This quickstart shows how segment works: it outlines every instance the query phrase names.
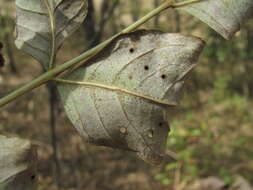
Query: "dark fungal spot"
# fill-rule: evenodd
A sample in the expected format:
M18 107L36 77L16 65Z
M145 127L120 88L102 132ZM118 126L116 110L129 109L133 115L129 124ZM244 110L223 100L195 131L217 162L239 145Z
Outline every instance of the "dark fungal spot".
M145 70L149 70L149 66L147 65L145 65L144 68Z
M130 53L134 53L134 48L130 48L129 51Z
M162 75L161 76L162 79L166 79L166 75L164 74Z
M36 176L37 175L33 175L29 178L31 178L31 180L35 180Z

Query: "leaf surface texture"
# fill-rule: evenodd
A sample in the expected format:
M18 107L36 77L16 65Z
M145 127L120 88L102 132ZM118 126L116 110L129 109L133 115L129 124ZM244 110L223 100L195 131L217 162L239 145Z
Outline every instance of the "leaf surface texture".
M86 64L64 78L65 82L58 85L65 109L69 118L76 128L86 141L94 144L134 151L143 159L152 164L159 164L162 160L164 153L167 136L169 128L166 116L166 110L178 104L181 89L184 82L184 78L187 74L196 64L197 59L203 47L203 42L198 38L176 34L163 33L156 31L146 31L142 30L128 34L122 35L116 39L100 53L94 57Z
M87 14L87 7L88 5L87 0L16 0L16 8L17 16L16 25L17 37L15 42L17 47L32 56L40 62L46 69L53 62L57 51L63 43L65 39L78 29L83 21Z
M240 30L240 26L248 19L253 15L253 0L202 0L201 2L192 4L181 8L179 8L193 15L202 21L207 24L226 39L231 39L236 32Z
M36 167L37 161L36 146L32 145L28 140L21 139L17 137L8 137L0 135L0 190L32 190L36 189Z

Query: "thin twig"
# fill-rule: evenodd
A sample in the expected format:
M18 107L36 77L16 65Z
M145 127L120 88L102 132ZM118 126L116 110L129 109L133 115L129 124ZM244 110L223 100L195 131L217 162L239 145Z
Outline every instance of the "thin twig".
M48 82L49 103L50 109L50 120L51 138L51 142L53 150L53 157L54 165L53 169L55 181L59 189L61 186L61 172L60 161L58 155L58 143L56 129L56 119L57 101L57 91L56 87L54 83L50 82L49 84Z
M104 0L103 5L102 3L101 13L103 16L100 21L98 27L97 31L91 43L90 47L93 47L99 43L101 39L104 29L106 25L106 24L114 12L115 8L119 5L119 0L115 0L111 6L112 7L108 7L108 0Z

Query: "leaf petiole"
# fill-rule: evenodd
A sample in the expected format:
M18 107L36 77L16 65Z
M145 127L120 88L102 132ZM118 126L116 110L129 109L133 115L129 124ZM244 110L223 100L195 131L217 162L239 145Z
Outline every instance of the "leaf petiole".
M50 20L50 27L52 31L51 40L51 52L50 59L48 67L48 69L52 69L54 67L55 57L55 25L54 12L51 7L49 2L47 1L49 0L43 0L44 3L48 11L48 15Z

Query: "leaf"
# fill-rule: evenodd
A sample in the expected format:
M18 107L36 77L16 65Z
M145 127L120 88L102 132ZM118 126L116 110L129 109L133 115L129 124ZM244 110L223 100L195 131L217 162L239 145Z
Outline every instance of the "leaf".
M251 17L253 13L253 0L202 0L201 2L188 5L178 9L181 9L193 15L202 21L207 24L226 39L231 39L236 32L240 30L240 27L243 23L247 19Z
M167 109L177 104L184 77L196 65L196 61L203 47L203 42L198 38L174 34L163 33L156 31L141 31L119 36L106 48L99 54L77 70L72 73L63 80L58 80L58 82L65 82L58 85L59 89L67 115L76 128L86 141L96 145L108 146L137 152L140 157L150 163L155 164L159 164L162 160L169 128L167 120L164 116Z
M36 162L37 160L36 147L27 140L21 139L17 137L8 137L0 135L0 190L32 190L36 189Z
M17 47L18 48L29 54L39 61L45 68L49 68L49 65L53 63L55 56L57 51L63 43L65 39L78 29L81 24L86 16L87 12L87 7L88 5L87 0L20 0L16 0L17 14L16 28L17 32L17 37L15 42Z

